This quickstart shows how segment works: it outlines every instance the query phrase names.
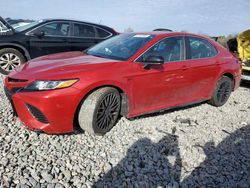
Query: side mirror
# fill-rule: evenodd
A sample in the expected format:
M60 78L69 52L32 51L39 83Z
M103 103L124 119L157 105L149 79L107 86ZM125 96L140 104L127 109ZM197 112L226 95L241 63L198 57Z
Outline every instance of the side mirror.
M155 56L151 55L153 56L148 56L144 61L144 69L148 69L146 70L150 69L151 64L152 65L156 65L163 64L164 62L164 58L161 56Z
M45 34L45 32L43 31L36 31L38 32L34 32L33 35L39 37L37 38L42 38Z

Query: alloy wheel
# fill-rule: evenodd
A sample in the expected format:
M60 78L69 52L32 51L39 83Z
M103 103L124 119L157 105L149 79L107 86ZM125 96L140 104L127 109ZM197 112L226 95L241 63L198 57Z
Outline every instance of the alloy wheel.
M13 70L21 64L21 60L18 56L13 53L6 53L0 56L0 67L4 70L9 72Z
M96 125L100 130L104 130L109 129L110 126L115 123L119 114L120 107L120 103L119 96L118 96L114 93L110 93L104 97L99 106L97 109L96 118Z
M230 94L230 83L226 82L225 82L221 83L221 84L218 90L217 97L218 101L221 103L222 103L226 100L227 100Z

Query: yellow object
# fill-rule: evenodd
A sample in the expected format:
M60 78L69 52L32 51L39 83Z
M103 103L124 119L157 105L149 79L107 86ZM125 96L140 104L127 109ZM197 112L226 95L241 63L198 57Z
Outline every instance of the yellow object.
M78 81L78 79L74 79L70 80L67 80L63 81L59 84L56 86L56 89L69 87L70 86L74 84L74 83Z
M248 60L250 60L250 29L248 30L247 30L239 34L237 38L238 47L238 51L240 59L244 62Z

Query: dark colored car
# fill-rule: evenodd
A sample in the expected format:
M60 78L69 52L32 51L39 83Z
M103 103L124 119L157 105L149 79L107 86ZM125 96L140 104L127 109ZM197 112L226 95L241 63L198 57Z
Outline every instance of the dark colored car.
M226 49L211 39L197 35L179 32L151 32L147 33L132 33L118 35L102 42L84 52L69 52L45 56L32 60L11 72L5 80L6 91L20 119L29 129L42 131L48 133L60 133L73 132L74 126L79 126L86 131L97 134L104 134L114 126L119 116L122 115L128 118L165 109L206 101L215 106L220 106L226 103L232 91L239 87L241 75L241 69L239 61Z
M72 51L76 51L83 50L117 34L113 29L106 26L90 23L72 20L58 19L49 19L40 21L36 21L29 23L25 25L14 28L10 25L3 19L0 19L2 23L9 31L0 33L0 73L7 74L15 68L28 60L32 59L39 56L46 55L54 53Z

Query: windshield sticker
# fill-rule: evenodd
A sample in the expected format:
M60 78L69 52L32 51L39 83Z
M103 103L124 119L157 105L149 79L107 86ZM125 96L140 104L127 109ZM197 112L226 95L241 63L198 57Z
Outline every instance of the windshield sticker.
M146 38L150 36L151 35L138 34L136 35L132 36L134 37L141 38Z

